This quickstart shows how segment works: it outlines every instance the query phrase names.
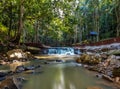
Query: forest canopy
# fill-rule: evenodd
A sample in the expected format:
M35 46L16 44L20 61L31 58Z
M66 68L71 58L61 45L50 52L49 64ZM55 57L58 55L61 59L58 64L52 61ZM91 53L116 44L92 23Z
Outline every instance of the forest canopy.
M20 43L18 42L26 43L30 42L41 43L49 45L66 45L71 44L80 43L87 40L89 42L93 42L111 38L120 36L120 0L0 0L0 41L4 42L9 41ZM91 36L90 32L95 32L98 34L94 36Z

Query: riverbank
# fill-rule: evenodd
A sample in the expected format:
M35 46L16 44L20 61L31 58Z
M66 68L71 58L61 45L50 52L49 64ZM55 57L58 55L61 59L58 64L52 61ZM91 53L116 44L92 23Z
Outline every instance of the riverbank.
M120 48L119 50L120 44L118 43L116 44L112 44L104 46L96 46L84 47L87 49L84 49L84 53L77 59L76 60L77 63L79 63L83 64L85 68L91 71L94 71L98 73L96 76L100 78L102 78L114 83L116 83L119 87L120 85Z
M44 65L48 64L65 63L67 61L74 60L75 63L75 59L78 64L75 66L81 66L81 63L86 69L94 71L98 73L96 76L99 78L103 78L110 81L110 82L115 83L119 86L120 84L120 76L119 78L120 73L119 70L120 66L119 54L119 50L114 49L114 51L112 50L107 50L108 52L104 51L106 50L100 52L98 49L90 50L85 50L85 52L78 56L74 55L74 56L69 55L61 57L60 55L58 56L49 55L45 56L41 56L41 55L36 58L36 56L31 54L30 52L24 51L20 49L14 49L9 51L5 54L1 54L1 66L8 65L12 65L11 67L12 71L9 71L5 72L1 71L1 75L5 76L5 77L1 77L1 78L3 81L9 79L7 80L11 80L12 75L16 74L17 73L26 73L28 74L35 73L36 67L38 68L41 66L39 65L35 66L31 65L26 67L22 65L26 65L23 63L29 63L34 60L35 62L35 59L39 60L38 58L46 60L47 61L43 62ZM7 78L6 79L6 75L9 76L9 78ZM52 60L54 61L49 61ZM90 89L89 87L88 89ZM118 55L115 55L116 54ZM16 65L13 65L14 64Z

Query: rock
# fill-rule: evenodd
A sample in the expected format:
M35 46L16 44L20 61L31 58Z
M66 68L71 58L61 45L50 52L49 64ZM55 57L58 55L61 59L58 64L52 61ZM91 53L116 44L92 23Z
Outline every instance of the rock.
M87 69L93 71L98 71L98 69L94 66L88 66Z
M33 65L25 67L25 70L34 70L36 68L34 67L36 66Z
M39 65L35 66L35 68L40 68L41 66L42 65Z
M113 76L116 77L120 77L120 67L115 67L113 70Z
M7 78L0 83L0 89L22 89L22 82L24 82L26 80L22 77L17 77L19 78L13 77L9 77Z
M0 77L4 77L8 74L7 73L3 72L0 72Z
M44 64L51 64L48 62L44 62Z
M25 67L25 70L34 70L41 67L40 65L35 65L37 66L32 65L30 66Z
M117 50L111 50L107 53L110 55L120 55L120 49L115 49Z
M58 60L57 58L56 62L58 62L62 63L64 61L62 60Z
M105 54L101 54L101 58L105 60L105 58L106 60L108 56L106 55L108 54L103 53Z
M5 80L5 77L0 77L0 81Z
M120 77L115 77L114 81L117 83L119 83L120 81Z
M88 68L90 66L86 65L83 65L83 67Z
M0 85L0 89L18 89L14 82L12 78L7 78L7 79L2 81Z
M81 59L79 58L77 58L76 61L77 63L81 63Z
M11 75L12 73L12 71L5 70L1 70L0 73L0 81L5 80L7 75Z
M25 69L25 68L22 64L21 66L17 66L15 70L15 73L20 73L26 70Z
M99 63L100 61L101 63L101 59L100 55L96 54L92 55L94 54L84 54L79 57L81 58L76 59L77 64L78 63L81 63L91 65L95 65Z
M81 67L83 65L80 63L76 63L76 66Z
M105 79L111 82L115 81L111 78L111 77L104 74L103 75L103 79Z
M101 79L102 78L102 74L97 74L96 77Z
M26 71L24 72L28 73L26 72L33 73L34 70L41 67L40 65L34 66L35 65L27 66L26 67L22 65L21 66L17 66L14 72L16 73L20 73Z
M90 86L92 87L88 87L85 89L103 89L101 87L95 86Z
M8 50L7 55L9 59L9 61L16 60L22 61L26 61L34 58L34 56L29 52L24 52L20 49L14 49L9 51Z
M25 74L34 74L35 72L35 70L29 70L25 71Z
M10 59L15 58L25 58L24 52L20 49L15 49L8 51L7 54Z

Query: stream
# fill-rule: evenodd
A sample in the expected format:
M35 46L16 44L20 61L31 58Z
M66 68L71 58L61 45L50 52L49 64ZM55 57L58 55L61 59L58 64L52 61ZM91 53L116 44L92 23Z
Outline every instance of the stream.
M31 74L21 73L16 76L19 76L24 77L27 81L23 83L22 89L87 89L89 87L101 87L99 88L94 88L97 89L119 89L112 83L107 81L96 77L96 73L89 71L83 67L82 66L78 66L76 62L74 61L76 57L76 55L65 55L60 56L56 55L57 56L52 55L48 55L44 54L46 55L37 55L37 58L40 58L40 60L34 60L29 63L24 64L27 66L30 65L41 65L41 68L35 71L40 71L40 73L33 73ZM15 65L12 65L8 66L0 66L0 69L4 69L2 70L9 69L11 70L15 69L16 66ZM73 53L64 51L64 53L66 52L66 54L73 54ZM52 53L50 54L54 53L54 50L49 52ZM58 61L56 61L54 60L58 60ZM63 60L61 61L59 61L59 60Z
M101 79L96 78L94 73L87 70L82 67L79 67L75 65L77 64L73 62L67 63L55 63L51 64L43 65L42 69L43 71L43 73L37 74L24 75L25 78L29 80L29 81L24 84L23 89L85 89L90 86L94 86L101 87L103 89L116 89L112 84L112 83L106 81ZM37 61L36 64L39 64Z
M26 64L27 65L39 65L43 66L38 70L42 72L40 73L33 73L31 74L21 73L16 76L24 77L27 80L23 85L22 89L87 89L87 87L95 86L100 87L103 89L117 89L113 84L109 82L102 79L97 78L93 72L87 70L83 67L81 66L77 66L75 62L73 61L71 61L60 63L62 62L58 63L53 61L49 61L48 60L49 64L45 64L43 63L47 61L45 59L43 60L36 60ZM0 67L0 69L4 69L3 70L10 68L11 70L17 66L9 65L11 66L4 66ZM66 56L65 59L66 61ZM63 57L62 60L64 59ZM68 57L67 60L69 59ZM71 56L70 59L71 60Z

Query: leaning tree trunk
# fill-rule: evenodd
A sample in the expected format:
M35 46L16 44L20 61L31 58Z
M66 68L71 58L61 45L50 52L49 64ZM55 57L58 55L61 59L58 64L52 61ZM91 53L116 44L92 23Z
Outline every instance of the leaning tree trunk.
M16 34L15 39L11 42L18 44L20 43L21 34L23 30L23 20L24 8L23 6L24 0L20 0L20 5L19 9L20 7L19 12L19 19L18 26L18 30Z
M11 33L12 25L12 13L13 15L12 10L12 2L10 3L9 14L9 19L10 17L9 23L8 36L10 38L11 38L11 34L9 33Z

